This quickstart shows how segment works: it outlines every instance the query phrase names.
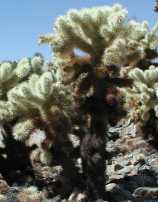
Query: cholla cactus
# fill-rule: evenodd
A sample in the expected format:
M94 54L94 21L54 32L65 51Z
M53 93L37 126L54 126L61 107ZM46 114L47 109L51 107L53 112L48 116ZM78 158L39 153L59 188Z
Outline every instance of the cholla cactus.
M64 140L64 134L67 134L68 131L71 130L70 123L71 122L68 114L71 104L71 97L66 89L61 83L56 81L55 75L51 72L45 72L40 76L36 74L32 74L27 81L21 83L10 90L7 95L8 99L5 104L11 107L5 109L9 111L7 115L0 114L4 122L9 120L11 114L13 114L12 118L18 117L18 121L13 128L13 135L16 140L25 141L30 141L27 139L32 138L31 134L33 135L35 130L40 129L45 131L45 136L40 144L36 143L36 140L38 143L38 138L34 139L34 143L40 148L42 152L41 157L43 160L47 156L42 144L48 140L47 145L45 145L45 149L49 149L54 142L56 137L62 134ZM38 137L38 131L36 135ZM61 125L61 127L58 126ZM44 161L47 162L47 160Z
M105 152L104 154L105 143L106 123L111 121L115 122L114 119L119 116L120 106L118 102L120 98L116 86L122 86L129 85L129 80L118 78L120 67L125 66L133 66L143 60L149 60L156 57L156 53L155 49L158 39L156 34L158 29L157 25L150 31L146 22L140 23L127 20L127 11L119 5L115 5L111 7L106 6L87 9L83 9L79 11L75 10L71 10L64 16L58 18L55 24L54 34L45 35L40 38L40 43L47 43L52 46L54 53L54 60L53 65L56 67L60 74L60 79L66 84L70 84L75 95L76 101L79 102L80 109L82 109L86 115L89 115L89 124L90 132L86 133L81 143L81 152L83 163L83 172L85 172L87 190L93 201L99 198L104 198L105 178L104 174L105 170ZM85 56L80 56L77 53L78 49L84 52Z
M60 112L64 112L65 109L70 105L71 101L72 100L67 97L68 93L65 88L61 83L56 81L54 76L52 72L46 72L39 76L35 74L34 74L30 76L29 80L20 84L16 87L10 90L8 94L8 100L16 109L18 111L25 116L32 117L32 119L35 119L35 117L40 117L41 120L45 123L48 128L49 132L53 134L54 133L51 126L53 121L57 121L53 119L57 119L60 117L53 117L53 115L58 116L56 115L60 116ZM26 125L32 128L32 123L30 120L29 122L25 122L25 126Z
M86 68L82 69L82 65L81 67L76 66L77 55L75 58L75 49L79 49L90 55L91 59L90 60L92 63L96 58L100 60L100 64L96 67L98 68L104 66L103 76L106 74L106 66L112 65L125 66L137 64L140 60L145 59L149 56L149 50L154 50L157 44L158 38L156 34L158 30L158 25L156 24L153 29L149 32L149 27L146 21L139 23L135 21L131 20L127 20L127 10L116 4L111 7L106 6L100 7L96 7L88 9L83 9L80 11L74 10L70 10L67 15L58 18L55 24L55 35L50 35L41 36L40 41L42 43L47 43L52 46L54 52L57 57L56 59L59 67L61 67L67 74L70 80L70 76L79 75L80 73L94 70L94 68ZM68 63L68 58L70 58L71 64L67 65ZM153 53L150 57L156 57ZM62 64L66 61L65 65Z
M44 64L43 57L39 55L35 55L32 59L25 58L21 59L18 63L2 63L0 69L0 85L1 95L0 104L1 108L0 113L0 119L1 123L8 123L14 121L14 124L12 130L13 135L16 140L25 142L29 146L36 145L39 149L40 154L41 158L40 160L45 163L50 162L50 157L49 150L52 144L57 141L56 136L64 143L64 137L71 129L71 122L69 117L72 106L71 104L72 100L69 91L58 81L54 70L48 71L44 71ZM44 135L41 139L41 131ZM31 138L35 136L33 135L36 134L36 138Z
M107 123L115 124L121 116L120 103L120 97L117 87L128 86L131 84L130 79L134 79L134 87L130 88L126 91L127 99L127 103L132 102L136 107L136 116L140 115L142 120L146 120L149 114L150 110L154 109L158 117L157 88L157 79L158 71L156 67L152 67L148 70L144 70L135 69L131 71L128 79L120 78L120 67L127 67L128 71L123 74L127 74L131 67L140 66L146 68L147 65L152 63L152 59L157 57L156 47L158 40L158 24L155 25L153 29L149 29L147 22L140 23L127 19L127 10L118 4L111 7L105 6L79 10L71 10L64 16L58 18L55 25L54 35L45 35L40 38L40 43L46 43L52 46L54 54L53 68L43 72L43 59L39 54L31 59L24 58L17 63L2 63L0 69L0 120L2 124L10 122L13 124L12 132L15 139L25 142L29 146L36 145L36 149L31 153L31 161L38 160L45 164L50 164L52 160L51 146L56 145L53 149L57 151L62 157L61 164L67 164L66 171L73 185L75 184L76 171L71 169L70 155L68 153L60 152L60 146L67 145L67 135L73 134L74 123L72 123L72 118L74 114L72 103L76 101L76 112L78 109L78 116L82 115L82 124L86 126L86 130L81 130L82 134L80 150L83 164L84 181L87 193L90 197L90 201L94 201L100 198L105 198L105 150ZM84 57L77 54L78 49L84 52ZM68 87L63 84L70 84ZM81 120L76 118L76 122Z
M41 74L44 60L43 62L43 57L40 55L35 55L35 56L30 59L31 58L23 58L17 62L2 62L0 65L0 99L5 99L7 91L28 77L33 73Z
M144 71L138 68L135 68L128 73L129 77L134 80L132 88L128 88L123 90L125 94L126 102L126 106L128 110L129 108L129 114L132 119L141 120L145 124L148 120L150 117L150 112L153 111L155 112L155 116L158 117L158 67L152 66L150 66L149 69L144 70Z
M6 121L10 121L14 119L16 117L17 111L11 102L8 101L7 94L11 89L15 88L22 82L28 78L31 74L35 73L39 75L42 74L43 70L42 71L44 60L43 62L43 57L40 55L35 55L35 56L29 59L30 58L23 58L17 62L2 62L0 66L0 113L0 121L2 122Z

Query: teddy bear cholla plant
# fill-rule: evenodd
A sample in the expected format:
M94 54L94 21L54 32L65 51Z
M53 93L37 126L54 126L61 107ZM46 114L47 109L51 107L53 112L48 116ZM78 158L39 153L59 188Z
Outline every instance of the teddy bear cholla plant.
M43 67L43 62L44 64L43 58L40 54L36 54L31 58L26 58L26 57L21 59L17 62L5 61L0 63L0 120L2 128L3 128L3 124L6 120L8 122L13 120L14 119L16 115L16 111L15 111L13 106L8 101L7 94L9 90L13 88L24 80L28 78L32 73L36 73L40 75L43 71L42 69ZM4 137L1 137L1 139L4 139ZM1 136L3 136L2 134L1 132Z
M0 87L1 91L0 104L0 121L2 128L0 135L0 158L4 159L6 167L5 172L7 172L8 166L12 160L12 155L10 155L10 147L8 150L8 140L11 141L11 150L17 143L18 147L16 151L20 151L19 147L24 149L25 154L21 154L22 158L24 156L29 160L25 164L25 169L28 165L30 169L29 155L30 153L30 159L32 163L33 169L38 180L43 180L43 174L39 168L40 166L51 168L54 162L62 166L64 174L67 175L70 180L72 173L76 172L71 167L75 166L71 160L70 153L72 150L72 146L71 142L73 142L75 137L72 130L72 125L71 121L75 120L74 128L77 132L80 130L76 122L75 112L73 110L73 99L68 89L61 82L58 78L58 72L53 68L50 70L45 70L50 68L51 63L44 65L43 59L40 55L36 55L32 58L24 58L17 62L5 62L1 64L0 75ZM21 169L22 165L18 163L15 169ZM5 154L6 159L2 158ZM15 142L12 137L16 140ZM67 182L67 187L69 187Z
M132 117L138 120L138 119L144 122L144 124L147 122L150 117L150 111L154 111L156 117L158 117L158 67L152 66L150 66L149 69L144 70L144 71L138 68L135 68L128 73L129 78L133 79L133 84L132 88L128 88L122 91L124 91L125 92L126 104L127 109L129 109L129 113L130 117Z
M129 78L133 79L133 84L131 88L128 88L123 90L125 97L125 106L128 112L128 115L131 120L134 121L137 126L137 131L145 137L143 138L147 138L152 145L156 148L158 148L157 146L158 124L158 67L153 65L148 68L149 69L144 70L144 71L138 68L135 68L128 73Z
M101 57L101 63L105 65L109 65L113 64L118 65L126 65L132 62L136 62L140 60L145 58L148 53L148 50L155 48L157 42L157 38L156 34L158 27L157 23L154 28L150 32L148 25L146 21L139 23L133 20L127 20L127 10L123 8L119 5L115 5L111 7L105 6L101 7L97 7L89 9L83 9L80 11L74 10L70 10L66 16L62 16L57 19L55 26L55 35L49 35L41 36L40 41L42 43L47 43L53 46L53 51L61 56L74 56L74 49L77 48L87 53L94 58Z
M104 189L105 185L104 174L105 166L104 162L105 158L105 151L104 153L105 142L106 124L109 120L111 114L117 114L119 106L118 103L119 97L117 91L116 86L126 86L130 84L129 80L118 78L120 67L128 66L133 67L139 64L142 66L151 62L149 61L157 56L155 49L158 39L156 34L158 30L158 24L150 31L147 22L139 23L135 21L127 19L127 10L117 4L111 7L107 6L84 9L79 11L72 9L64 16L59 17L56 22L55 25L54 33L43 36L40 37L40 42L49 44L53 48L54 56L54 64L60 72L61 78L64 83L72 85L75 92L76 101L80 103L80 110L83 109L85 113L90 115L89 122L89 134L86 134L81 143L81 153L83 161L83 169L86 176L86 184L89 195L93 200L104 197ZM78 50L82 51L86 54L83 56L79 56ZM83 101L81 105L81 97L83 97Z
M71 130L70 123L69 115L68 115L71 104L71 97L69 93L59 80L58 82L56 76L55 70L49 71L44 71L44 64L43 57L39 54L37 54L31 58L23 58L17 62L5 62L1 63L0 68L0 89L1 93L0 100L0 121L3 128L3 125L11 127L12 125L12 134L16 140L25 142L27 146L31 146L36 145L38 148L32 154L31 158L36 159L37 156L40 162L41 161L46 164L51 162L52 155L49 151L53 142L56 138L56 132L65 135L67 131ZM61 142L64 142L64 138L60 137ZM4 136L0 139L4 140ZM58 136L58 143L59 141L59 135Z
M57 82L55 76L53 72L46 72L41 75L33 74L29 77L27 81L23 81L23 82L17 85L8 92L7 96L8 100L5 102L8 106L8 111L13 114L14 114L14 118L19 119L13 127L13 135L16 140L24 141L30 146L36 144L40 150L40 159L43 163L50 162L50 158L53 156L49 153L49 149L56 140L56 136L60 135L56 133L61 133L66 134L70 128L70 121L68 116L65 111L70 105L71 99L68 98L68 93L63 85L59 82ZM4 117L3 121L7 121L2 113L0 117ZM60 123L61 119L62 120L63 127ZM59 129L59 124L61 125L60 132Z
M31 58L23 58L17 62L9 62L11 61L2 62L0 65L0 99L5 99L7 91L28 77L29 77L30 74L35 73L40 74L42 73L43 61L44 63L43 58L41 55L38 54Z

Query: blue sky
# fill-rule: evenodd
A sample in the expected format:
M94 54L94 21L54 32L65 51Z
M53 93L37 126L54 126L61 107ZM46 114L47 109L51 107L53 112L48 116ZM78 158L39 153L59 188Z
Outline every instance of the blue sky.
M90 7L102 5L111 5L115 3L120 3L126 7L129 12L129 16L136 19L140 21L147 20L151 26L158 21L158 13L153 12L153 8L155 4L155 0L1 0L0 3L0 60L16 60L22 57L26 56L30 57L36 52L41 52L48 60L51 56L51 52L48 46L45 45L39 46L37 42L39 34L48 33L52 31L53 24L55 20L58 16L66 13L68 9L72 8L76 8L78 9L86 7Z

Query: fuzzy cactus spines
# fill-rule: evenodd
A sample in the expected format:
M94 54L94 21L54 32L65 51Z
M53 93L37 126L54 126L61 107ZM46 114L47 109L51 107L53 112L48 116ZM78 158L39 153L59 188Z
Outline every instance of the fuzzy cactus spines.
M148 69L144 70L144 71L138 68L134 68L133 70L129 71L128 76L133 80L133 84L132 88L128 88L123 90L125 95L125 103L129 110L129 116L134 119L135 118L138 120L142 121L144 125L145 125L148 120L149 120L151 111L154 111L155 115L155 117L158 117L158 113L157 109L158 103L158 67L151 65Z
M58 80L56 75L55 70L48 71L44 69L44 64L43 57L37 53L33 58L22 58L18 63L5 62L1 64L0 81L0 88L2 91L2 95L0 101L1 110L0 111L0 120L2 124L7 124L12 123L12 135L17 141L21 141L26 143L26 145L31 146L35 145L39 148L41 159L44 163L51 161L47 159L48 155L44 155L50 151L50 149L54 142L57 142L56 137L64 142L64 137L71 129L71 122L70 117L72 105L72 97L70 93L66 87ZM41 137L39 130L43 132L45 135ZM36 135L37 138L32 138ZM63 134L63 138L58 136L62 136ZM51 155L49 153L49 159Z
M86 182L87 192L92 199L104 198L105 194L105 178L104 174L105 168L105 162L103 166L105 159L105 138L107 125L108 121L114 125L121 116L119 101L121 97L116 87L123 87L131 85L131 78L120 78L121 74L120 71L121 67L128 67L130 69L140 64L141 68L145 65L151 63L151 60L157 57L156 48L158 39L157 35L158 25L156 25L150 30L146 21L140 23L133 20L128 20L127 15L128 14L127 10L120 5L117 4L111 7L108 6L89 8L78 10L72 9L64 16L59 17L56 21L53 34L49 34L41 37L39 42L48 44L52 47L54 54L54 60L53 65L57 68L60 73L61 81L70 86L74 86L74 93L76 101L80 105L79 109L90 116L89 123L89 133L86 133L81 142L81 152L83 163L83 167L86 177ZM83 53L81 56L79 51ZM90 152L94 150L96 152Z
M54 30L55 34L49 34L41 37L39 42L47 43L53 47L53 52L58 55L62 57L73 56L76 48L81 50L89 55L93 58L100 57L101 64L105 66L113 64L123 66L136 63L141 60L146 58L146 55L149 55L148 50L152 50L155 49L158 39L156 34L158 30L158 26L156 24L149 32L149 27L146 21L140 23L133 20L127 20L127 14L128 14L127 10L120 5L117 4L111 7L106 6L90 8L79 10L72 9L64 16L59 17L56 22Z
M126 107L130 107L129 116L133 119L139 119L144 123L151 125L158 118L158 69L153 61L157 56L156 50L158 39L158 23L151 30L146 21L141 23L133 20L129 20L127 16L127 10L117 3L115 6L106 6L82 9L78 10L72 9L64 16L57 18L54 28L53 34L44 35L40 37L40 43L48 43L52 48L54 57L46 68L43 58L40 54L36 54L33 58L23 58L17 62L2 62L0 65L0 121L3 126L9 128L15 140L22 141L29 147L34 148L30 156L32 164L40 161L43 165L52 164L53 155L62 156L60 162L72 187L78 187L81 182L90 201L94 201L101 198L106 200L105 185L105 163L106 157L105 153L107 125L116 123L124 114L121 108L122 95L117 87L129 87L122 90L125 95ZM71 161L71 156L69 151L70 147L68 136L75 137L73 133L75 130L80 136L79 142L80 146L80 154L82 158L82 168L83 174L81 178L78 178L78 174L73 166L74 161ZM77 132L76 125L80 120L84 129ZM147 122L152 115L152 121ZM133 80L133 86L131 86Z
M0 87L1 97L5 96L5 92L6 94L8 90L15 86L22 81L28 77L33 73L41 74L43 70L42 71L44 60L43 62L43 57L40 55L36 55L31 58L24 57L17 62L13 62L9 61L3 62L0 64Z
M61 111L65 109L69 103L71 101L67 99L67 94L66 90L63 85L59 82L56 82L54 76L51 72L46 72L39 76L35 74L31 75L31 76L28 81L22 83L8 92L8 99L15 107L19 111L26 116L34 117L39 116L42 121L46 124L51 125L51 119L53 119L53 113L55 113L53 109L53 108L57 106L59 107Z
M130 88L122 89L122 91L124 95L125 108L126 108L128 113L127 113L130 120L135 122L135 123L138 127L138 132L145 138L157 149L158 149L157 145L158 145L158 113L158 67L153 65L146 68L148 69L143 70L137 67L133 69L128 72L127 76L133 80L133 84Z
M43 58L41 55L37 54L31 58L27 58L25 57L21 59L17 62L6 61L1 63L0 66L0 107L1 105L0 114L0 121L3 122L7 122L12 120L16 117L17 113L17 111L12 103L8 101L8 99L7 95L11 89L16 88L17 88L17 86L25 80L27 80L31 74L35 73L39 75L42 74L43 70L43 62L44 64Z

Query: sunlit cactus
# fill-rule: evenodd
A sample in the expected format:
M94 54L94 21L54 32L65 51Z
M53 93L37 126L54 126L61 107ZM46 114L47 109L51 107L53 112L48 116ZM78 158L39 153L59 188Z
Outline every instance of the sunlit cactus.
M132 121L139 121L145 125L154 114L154 122L158 117L158 68L155 60L158 55L156 50L158 42L158 23L150 30L147 21L139 22L128 19L128 11L120 5L118 4L112 6L106 6L82 9L80 10L71 9L66 15L58 17L55 23L53 33L40 36L39 43L45 43L51 46L53 53L53 59L47 64L44 63L44 59L40 54L36 54L31 58L23 58L17 62L2 62L0 65L0 123L5 132L5 135L0 136L2 144L1 148L6 147L3 144L5 137L9 137L13 137L15 142L21 142L29 151L30 159L36 171L36 164L44 166L48 165L52 167L54 159L54 163L61 166L63 171L63 176L68 182L70 189L66 195L70 194L73 188L81 189L87 195L89 201L95 201L99 199L107 200L105 186L106 182L105 177L106 163L106 136L108 127L116 125L122 117L129 116ZM80 171L76 165L77 159L81 159ZM126 112L123 108L123 100L125 103ZM33 193L38 190L33 190Z
M101 74L106 75L106 66L114 64L120 66L125 66L137 64L141 59L146 59L147 55L149 56L149 50L154 50L156 47L158 38L156 34L158 30L158 25L156 24L153 29L150 30L147 22L145 21L141 23L131 20L127 20L127 10L120 5L117 4L111 7L106 6L83 9L79 11L75 10L71 10L64 16L59 17L55 23L54 34L50 34L43 36L41 36L40 41L42 43L47 43L53 47L53 52L58 56L55 60L59 60L59 57L66 60L66 64L69 57L70 58L71 64L71 70L69 65L64 66L62 62L61 68L65 67L63 71L68 72L69 78L72 71L76 71L72 74L78 75L83 72L92 71L93 68L88 67L83 69L76 67L76 63L75 58L77 61L76 50L79 49L87 54L91 57L91 62L95 60L96 58L100 60L100 63L97 68L103 66L104 72ZM153 53L149 57L156 57ZM59 67L61 63L59 61Z
M35 124L34 126L33 120L26 119L28 120L19 121L13 128L13 135L15 139L19 141L23 141L27 139L33 130L34 128L35 130Z
M31 75L28 81L23 82L8 92L8 101L14 105L17 110L23 114L30 115L34 116L34 113L36 116L40 115L43 120L45 120L53 118L49 115L51 114L53 110L53 106L60 106L60 110L64 110L64 108L68 106L69 103L67 97L68 92L67 92L65 87L59 82L56 82L55 78L52 72L46 72L39 76L36 74Z
M121 96L116 87L123 87L131 85L131 78L121 78L121 74L120 69L125 67L130 69L140 64L142 66L157 57L156 48L158 40L157 33L158 29L158 25L155 25L153 29L150 30L146 21L140 23L133 20L129 20L127 16L128 12L120 5L117 4L111 7L107 6L82 9L78 11L73 9L69 11L66 15L58 18L55 24L54 32L50 34L41 37L39 42L48 44L52 47L54 55L53 66L59 73L61 81L69 86L72 90L78 107L78 111L90 117L89 122L89 133L86 133L81 142L81 154L83 162L83 173L85 171L87 191L92 198L92 200L96 200L98 198L104 198L105 194L105 175L105 164L102 163L105 161L105 139L107 128L107 123L116 124L122 115L121 106L120 104Z
M1 93L0 106L0 120L2 124L8 124L14 122L11 129L13 137L18 141L26 142L26 145L31 146L36 145L40 151L41 161L45 163L47 162L50 163L50 153L48 161L46 158L49 151L48 151L54 143L56 136L63 136L64 140L64 134L66 135L71 129L71 121L69 117L72 106L72 99L70 93L62 83L58 81L54 70L48 71L44 70L44 62L43 58L40 54L36 54L32 59L26 58L21 59L18 63L5 62L0 65L0 87ZM37 133L40 129L45 135L43 139L39 139L42 137ZM36 138L32 138L36 132ZM62 140L62 137L58 138Z
M7 101L5 101L1 100L0 103L0 120L2 123L6 121L10 121L14 119L17 113L16 109L15 108L12 104Z
M129 88L123 90L125 94L125 103L127 108L129 112L129 115L131 119L141 120L144 124L149 120L151 111L155 111L155 116L158 117L158 67L152 66L150 66L149 69L144 70L144 71L138 68L135 68L129 72L129 78L133 79L133 87Z
M2 62L0 65L0 99L5 99L7 91L12 88L25 79L31 75L32 73L41 74L43 70L42 71L44 60L43 62L43 57L40 55L35 55L34 57L30 58L23 58L17 62Z

